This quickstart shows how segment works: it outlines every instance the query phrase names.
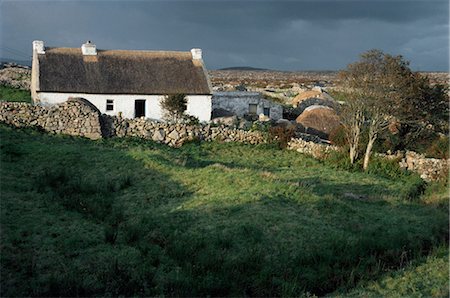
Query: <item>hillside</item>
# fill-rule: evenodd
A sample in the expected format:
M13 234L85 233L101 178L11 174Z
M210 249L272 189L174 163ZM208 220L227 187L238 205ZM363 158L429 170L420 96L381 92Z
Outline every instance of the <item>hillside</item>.
M19 130L0 125L1 150L0 185L2 190L1 211L1 296L132 296L298 296L308 293L318 295L350 291L361 282L379 280L394 270L399 270L426 256L435 247L448 246L448 205L421 202L417 176L403 174L392 180L385 175L374 175L335 169L324 163L291 151L281 151L270 145L256 146L238 144L192 143L176 149L137 139L106 139L94 142L78 138L48 135L32 130ZM440 287L438 293L446 292L445 283L437 283L417 290L425 296L431 296L431 287Z

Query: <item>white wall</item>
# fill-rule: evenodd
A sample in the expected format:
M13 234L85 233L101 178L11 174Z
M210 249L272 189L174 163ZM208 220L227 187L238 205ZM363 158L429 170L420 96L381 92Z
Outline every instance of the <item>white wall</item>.
M60 93L38 92L39 103L44 106L52 105L61 103L65 101L70 97L80 97L88 100L98 108L100 112L110 115L116 115L121 111L124 118L134 118L135 100L146 100L145 113L146 118L161 120L163 113L160 103L164 96L160 95L118 95L96 94L70 93ZM187 95L188 102L187 107L187 114L198 117L200 121L209 121L211 116L211 95ZM106 103L107 99L112 99L114 102L114 111L106 111Z
M188 95L187 97L188 101L186 113L193 116L197 117L200 121L210 121L211 119L212 103L212 96L210 95Z

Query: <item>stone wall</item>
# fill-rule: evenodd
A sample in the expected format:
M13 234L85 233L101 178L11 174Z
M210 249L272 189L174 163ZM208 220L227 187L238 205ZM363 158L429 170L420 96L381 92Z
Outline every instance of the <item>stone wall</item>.
M412 151L407 151L399 163L400 167L405 169L411 171L418 173L423 180L428 181L433 181L441 179L448 179L450 163L450 159L443 159L427 158L423 155Z
M337 151L338 147L325 144L318 143L304 139L297 138L291 140L288 144L287 149L296 151L305 154L312 156L315 158L321 159L325 157L329 153L333 151Z
M265 135L261 132L236 129L224 126L177 124L160 122L141 119L129 119L101 114L97 108L82 98L70 98L67 102L51 107L35 106L27 103L5 102L0 101L0 121L18 127L37 127L52 133L65 134L84 137L92 139L98 139L102 137L137 137L151 140L175 147L179 147L186 142L194 140L207 141L239 142L253 144L258 144L267 142ZM448 160L428 158L414 152L406 152L405 154L389 155L381 155L387 158L396 158L401 159L399 165L403 168L418 173L425 181L431 181L447 177L450 164ZM318 158L322 158L330 152L339 149L337 147L317 142L316 138L300 135L291 140L288 144L288 149L292 150Z
M152 121L144 119L127 119L119 117L103 115L104 137L111 137L115 136L122 137L138 137L166 144L173 147L178 147L182 145L186 142L194 140L207 141L219 140L225 142L239 142L253 144L266 143L266 138L262 133L229 128L224 126L198 125L192 125L180 123L169 123Z
M40 128L51 133L64 134L76 136L80 136L92 139L98 139L102 137L101 126L101 114L93 105L81 98L71 98L64 103L48 108L25 103L11 102L0 102L0 121L18 127L23 127L32 126Z
M102 137L137 137L149 139L175 147L179 147L187 141L198 140L206 141L219 140L225 142L240 142L252 144L266 143L266 137L261 133L230 128L223 126L176 124L172 124L136 118L131 119L101 114L96 107L86 100L81 98L71 98L62 104L49 107L37 106L25 103L7 102L0 102L0 121L18 127L37 127L52 133L58 133L86 137L92 139L98 139Z

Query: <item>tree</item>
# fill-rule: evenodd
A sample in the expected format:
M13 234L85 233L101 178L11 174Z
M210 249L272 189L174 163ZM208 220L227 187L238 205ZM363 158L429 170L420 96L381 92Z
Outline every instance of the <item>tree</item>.
M441 86L430 86L428 79L417 73L412 72L409 66L409 62L404 60L402 56L394 56L386 54L379 50L371 50L362 54L360 61L349 65L346 70L340 72L339 76L344 88L349 95L341 117L347 132L347 137L350 149L350 161L353 163L357 157L357 150L363 127L367 129L368 139L364 156L363 168L367 170L375 141L394 119L401 122L418 125L428 123L434 113L444 114L440 109L447 110L446 114L448 118L448 107L443 109L444 105L448 105L448 96Z
M161 102L161 106L165 112L165 115L164 115L166 119L175 120L175 121L183 118L185 112L187 108L187 99L185 94L175 94L171 95L166 95L162 101Z
M347 142L349 146L349 153L350 163L354 164L358 157L358 150L362 132L363 127L365 120L365 113L363 107L363 103L358 95L354 93L349 93L345 105L341 107L340 112L340 116L341 122L344 127L345 134Z

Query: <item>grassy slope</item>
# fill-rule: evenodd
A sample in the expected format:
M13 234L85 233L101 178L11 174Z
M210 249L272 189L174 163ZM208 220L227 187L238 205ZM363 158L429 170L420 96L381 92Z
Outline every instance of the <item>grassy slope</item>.
M409 176L404 176L395 181L375 176L331 169L317 161L294 152L280 151L268 146L205 143L187 145L180 149L173 149L143 141L118 139L95 142L75 138L44 135L28 130L22 131L0 126L1 148L1 265L1 296L20 295L160 295L249 295L258 296L299 295L305 292L321 295L339 289L349 289L362 280L374 279L426 253L433 247L448 242L448 208L403 201L397 197L411 186ZM367 197L368 202L345 198L346 191Z
M16 102L31 102L31 96L30 92L31 91L18 89L6 86L0 86L0 100L4 100Z
M424 259L422 263L413 264L401 270L388 274L377 281L373 282L365 282L353 290L342 295L331 295L335 297L427 297L449 297L449 252L448 247L443 247L438 249L431 255Z

